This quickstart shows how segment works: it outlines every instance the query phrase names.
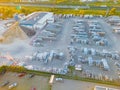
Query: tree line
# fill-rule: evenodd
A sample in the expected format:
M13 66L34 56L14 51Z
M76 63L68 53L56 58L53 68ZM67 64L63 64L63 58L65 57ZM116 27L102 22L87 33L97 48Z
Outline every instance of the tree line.
M39 11L43 11L54 12L56 14L67 14L80 15L84 15L88 14L93 15L101 15L105 16L106 14L106 10L99 10L85 9L77 9L79 10L71 9L63 9L65 8L62 9L58 8L54 8L40 7L23 7L19 10L15 9L17 8L13 6L3 6L5 7L0 6L0 18L3 19L11 18L15 15L13 14L23 14L27 15L33 12ZM116 8L113 8L109 10L108 16L113 15L120 15L120 13L116 11Z

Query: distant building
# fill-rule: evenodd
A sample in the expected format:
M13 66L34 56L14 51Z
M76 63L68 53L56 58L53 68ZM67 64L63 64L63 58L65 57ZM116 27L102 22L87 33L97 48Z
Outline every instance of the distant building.
M118 90L118 89L105 87L99 86L95 86L94 90Z

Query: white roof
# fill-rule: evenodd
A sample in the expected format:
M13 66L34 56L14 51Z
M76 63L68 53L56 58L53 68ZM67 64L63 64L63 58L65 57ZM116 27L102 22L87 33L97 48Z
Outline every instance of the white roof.
M75 69L78 70L82 70L82 66L78 64L76 66L75 64Z
M34 67L31 65L29 65L27 66L24 67L30 70L33 70Z

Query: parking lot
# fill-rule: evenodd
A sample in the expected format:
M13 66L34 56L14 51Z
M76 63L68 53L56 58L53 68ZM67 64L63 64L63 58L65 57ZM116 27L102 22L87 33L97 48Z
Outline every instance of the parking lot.
M94 90L94 87L97 86L101 86L105 87L114 88L119 90L120 88L120 87L118 87L106 85L99 84L93 83L89 82L91 83L87 82L79 81L71 80L67 80L65 79L63 83L59 82L55 82L53 85L52 90Z
M9 83L8 85L1 87L0 86L0 90L8 90L8 88L12 83L16 82L17 84L17 86L11 89L14 90L32 90L32 88L36 88L36 90L49 90L49 88L48 84L49 78L47 77L39 76L35 76L31 78L29 78L29 74L24 75L26 76L19 77L19 75L18 77L19 73L13 73L9 72L9 73L4 74L6 75L0 76L0 84L1 86L3 82L4 83L6 81L10 82Z

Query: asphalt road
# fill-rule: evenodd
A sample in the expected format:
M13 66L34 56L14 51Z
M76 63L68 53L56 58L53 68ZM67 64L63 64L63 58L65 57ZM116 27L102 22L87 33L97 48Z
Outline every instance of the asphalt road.
M120 87L112 86L100 84L95 83L85 82L80 81L70 80L64 79L64 80L63 84L62 82L54 82L52 89L53 90L94 90L95 85L96 86L100 86L104 87L115 88L115 90L118 89L116 90L120 90ZM102 89L101 88L101 90L102 90ZM112 90L113 89L111 89L111 90Z
M69 9L67 8L73 9L77 9L75 10L80 9L88 9L101 10L107 10L108 8L110 9L114 7L117 9L118 12L120 9L120 7L118 6L111 6L107 7L97 6L90 6L86 4L85 6L75 5L62 5L48 4L39 4L27 3L23 4L25 3L18 3L20 4L16 3L0 3L0 6L19 6L17 5L26 6L35 6L36 7L37 6L42 7L55 8L64 8Z
M79 8L88 9L90 7L88 6L80 6L66 5L56 5L42 4L25 4L19 3L21 4L9 3L0 3L0 6L19 6L17 5L26 6L37 6L42 7L55 8L69 8L74 9Z

